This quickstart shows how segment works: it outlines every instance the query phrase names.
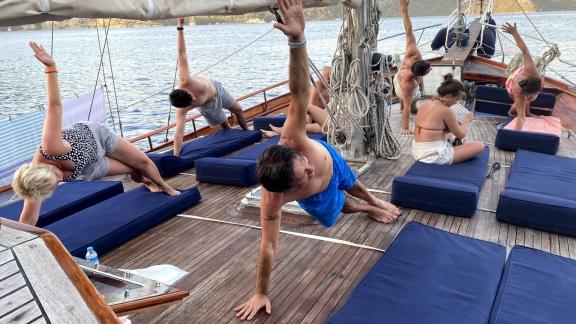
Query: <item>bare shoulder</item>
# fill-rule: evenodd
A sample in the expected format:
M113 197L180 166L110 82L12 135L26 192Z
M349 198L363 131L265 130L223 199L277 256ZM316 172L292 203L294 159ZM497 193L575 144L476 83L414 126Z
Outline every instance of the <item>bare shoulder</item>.
M42 162L44 158L43 157L40 152L40 148L38 147L35 152L33 157L32 162L35 163Z

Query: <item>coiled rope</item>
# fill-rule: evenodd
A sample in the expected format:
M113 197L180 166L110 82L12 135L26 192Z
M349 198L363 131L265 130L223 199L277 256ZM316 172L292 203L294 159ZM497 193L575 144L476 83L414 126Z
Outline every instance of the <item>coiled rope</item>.
M343 6L343 22L339 37L335 54L332 61L331 87L339 100L332 100L326 108L331 117L327 122L327 128L333 145L342 148L351 144L351 136L352 128L361 131L369 150L379 156L391 159L399 158L400 146L391 129L390 123L391 85L384 79L391 74L384 59L379 64L380 68L379 72L369 73L371 57L371 49L375 47L380 23L381 11L377 0L370 0L369 6L375 10L369 10L365 27L361 29L357 16L350 8ZM360 127L360 122L363 118L367 121L368 127ZM353 52L360 48L358 55L354 58Z

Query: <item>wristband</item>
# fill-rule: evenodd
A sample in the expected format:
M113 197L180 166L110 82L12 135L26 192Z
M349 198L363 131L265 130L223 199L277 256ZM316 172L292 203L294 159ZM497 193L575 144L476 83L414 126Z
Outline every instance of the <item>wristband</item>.
M177 27L178 32L179 31L184 30L184 27Z
M46 66L45 69L45 73L56 73L58 72L56 66Z
M306 44L306 39L304 38L302 42L295 43L293 42L288 41L288 45L290 49L304 48Z

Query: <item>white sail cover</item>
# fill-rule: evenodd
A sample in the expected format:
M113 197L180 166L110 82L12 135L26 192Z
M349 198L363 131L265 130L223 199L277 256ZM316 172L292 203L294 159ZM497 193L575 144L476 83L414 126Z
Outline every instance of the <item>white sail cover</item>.
M13 26L38 23L53 20L57 21L72 18L114 18L144 20L156 20L190 16L221 15L234 15L268 10L276 5L277 0L1 0L0 5L0 26ZM304 6L309 7L316 7L334 5L342 2L342 0L303 0Z

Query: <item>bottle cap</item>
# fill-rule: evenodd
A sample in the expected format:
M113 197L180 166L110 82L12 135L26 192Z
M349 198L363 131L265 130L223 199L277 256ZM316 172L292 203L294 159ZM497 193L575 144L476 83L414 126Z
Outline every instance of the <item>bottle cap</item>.
M92 246L88 246L87 249L87 251L93 251L93 247Z

